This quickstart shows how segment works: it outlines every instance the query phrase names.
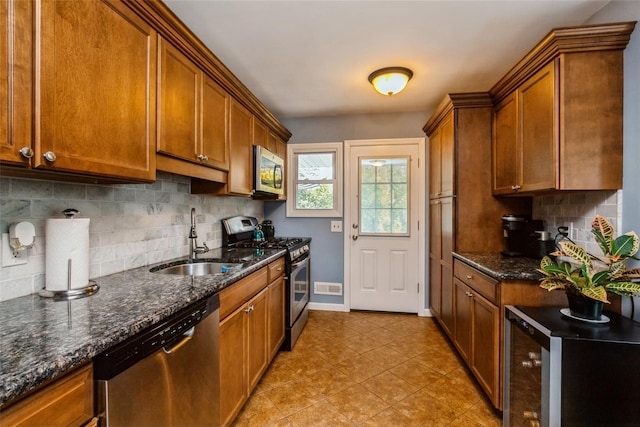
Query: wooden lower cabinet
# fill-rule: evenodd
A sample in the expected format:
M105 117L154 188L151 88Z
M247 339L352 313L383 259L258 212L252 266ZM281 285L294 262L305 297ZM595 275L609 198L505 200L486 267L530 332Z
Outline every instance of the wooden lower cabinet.
M0 425L7 426L83 426L90 422L94 416L93 397L93 370L91 364L87 364L65 375L39 390L18 401L0 412Z
M504 310L506 305L546 306L565 304L566 297L560 292L548 292L540 289L537 281L517 280L499 281L486 275L475 268L458 259L453 259L454 271L452 298L453 316L451 332L447 331L442 319L438 319L457 350L495 407L499 410L503 410L503 376Z
M454 278L454 291L455 325L454 344L462 357L469 367L492 402L498 398L499 378L499 338L500 312L497 306L490 302L457 278Z
M278 352L285 338L285 288L284 277L282 275L268 286L268 311L269 315L268 322L268 347L269 359L272 359Z
M220 425L227 426L231 424L266 370L270 362L277 353L284 338L284 280L282 274L284 262L283 257L220 292L221 305L220 338L220 410L221 414Z

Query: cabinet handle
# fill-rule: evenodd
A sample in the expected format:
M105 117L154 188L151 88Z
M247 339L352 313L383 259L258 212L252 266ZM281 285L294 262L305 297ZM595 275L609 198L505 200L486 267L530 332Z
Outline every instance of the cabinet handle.
M201 154L200 153L197 157L199 161L200 160L202 162L208 161L208 156Z
M521 188L521 186L516 184L517 185L513 185L512 188L512 190L517 191L519 191Z
M252 305L248 307L244 310L247 314L252 312L254 310L254 306Z
M45 160L49 162L53 162L55 161L57 157L56 156L52 151L45 152L43 156Z
M533 368L533 361L529 360L521 361L522 367L527 368Z
M24 158L29 159L33 157L34 153L33 149L30 147L22 147L19 151L19 152Z
M281 266L277 266L276 269L276 271L282 271L282 267Z
M473 294L471 292L465 291L466 296L472 298L473 296Z
M467 274L466 277L466 279L473 279L473 276L469 274Z

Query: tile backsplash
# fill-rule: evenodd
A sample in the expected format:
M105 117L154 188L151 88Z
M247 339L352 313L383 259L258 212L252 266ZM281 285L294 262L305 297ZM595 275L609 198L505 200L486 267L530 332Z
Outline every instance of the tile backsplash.
M558 232L557 227L562 226L572 227L572 233L569 237L575 242L586 248L593 255L602 254L591 233L591 223L597 213L608 219L613 225L617 235L622 234L628 230L618 230L618 225L621 221L621 202L622 192L612 191L595 191L589 192L571 193L533 197L532 218L544 220L545 229L555 237Z
M264 215L263 202L245 198L190 195L190 178L158 171L157 181L150 184L99 185L0 177L0 231L7 233L10 224L21 221L33 222L36 230L36 244L28 253L27 264L9 267L2 267L0 281L0 301L6 300L33 293L45 287L45 223L47 218L62 218L61 211L68 208L74 208L80 211L77 217L90 218L90 278L98 277L187 255L191 208L196 207L197 219L198 243L205 241L210 248L220 247L222 239L220 219L235 215L248 215L262 219Z

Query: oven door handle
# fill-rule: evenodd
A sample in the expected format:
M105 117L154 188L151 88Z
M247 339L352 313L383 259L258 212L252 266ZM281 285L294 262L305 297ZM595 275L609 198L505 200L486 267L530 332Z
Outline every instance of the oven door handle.
M296 269L305 263L308 262L308 256L301 261L294 263L291 266L291 270Z

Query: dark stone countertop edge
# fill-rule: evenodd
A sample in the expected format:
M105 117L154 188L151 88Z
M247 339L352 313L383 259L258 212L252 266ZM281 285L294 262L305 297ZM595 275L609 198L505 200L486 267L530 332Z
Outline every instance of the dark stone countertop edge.
M177 298L169 302L165 306L140 313L126 322L103 330L101 334L83 342L72 343L68 350L51 358L49 354L18 354L16 358L29 357L33 359L29 365L18 371L6 371L0 362L0 409L10 405L15 401L70 370L85 364L99 354L154 324L163 320L174 313L235 283L285 255L286 250L270 250L261 258L245 264L245 267L228 275L219 274L199 277L204 285L192 288L184 298ZM88 300L111 293L108 298L112 300L118 299L117 288L154 287L155 283L147 283L150 276L157 281L166 282L174 281L178 287L192 276L168 275L149 273L150 268L162 265L169 265L176 262L163 262L126 271L94 279L101 288L96 294L72 301ZM33 294L11 300L0 302L0 323L6 326L11 319L3 315L3 309L19 302L26 307L44 308L53 304L64 304L66 301L55 301ZM9 346L5 347L4 336L0 334L0 353L9 352ZM82 313L87 317L92 317L96 314L87 309ZM42 328L43 334L48 334L47 327L43 323ZM29 332L24 332L24 340L30 340ZM137 276L144 278L138 283L134 283ZM144 298L145 292L140 292L140 299ZM144 305L144 301L139 300L135 302ZM115 291L108 289L113 286ZM18 330L16 336L22 333ZM0 354L0 361L4 360Z
M498 252L453 252L453 257L477 269L487 275L499 281L518 280L528 280L538 282L542 275L538 271L540 260L532 258L522 257L507 257L502 255Z

